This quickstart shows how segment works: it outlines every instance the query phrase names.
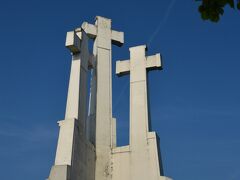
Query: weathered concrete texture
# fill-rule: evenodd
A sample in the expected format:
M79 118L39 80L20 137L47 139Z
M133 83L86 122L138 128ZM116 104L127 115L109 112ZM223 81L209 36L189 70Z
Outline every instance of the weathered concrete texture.
M68 93L66 111L65 116L65 120L59 122L60 129L59 134L56 154L55 163L51 170L49 178L51 180L59 180L60 177L66 180L66 178L71 178L68 180L74 180L85 179L94 180L95 166L95 159L96 159L94 146L88 141L86 134L87 105L87 74L89 63L91 56L88 51L88 38L85 32L80 29L79 31L69 32L67 35L66 45L70 50L72 54L72 61Z
M162 175L164 175L162 169L161 171L162 166L160 156L159 158L160 153L158 150L157 136L155 132L149 132L148 134L147 143L144 147L140 147L134 150L130 148L132 147L130 146L126 146L114 148L112 151L112 180L147 180L145 179L154 180L172 180L169 178Z
M65 169L67 176L62 176L70 178L69 180L76 180L85 179L94 180L95 156L95 149L93 145L86 140L86 137L80 129L82 129L78 120L74 119L69 119L65 120L59 122L60 128L58 143L57 151L56 155L55 164L52 168L49 178L49 180L58 180L59 176L62 175L63 167L69 167Z
M135 180L133 179L142 180L156 180L165 179L161 162L160 150L158 148L158 138L156 132L149 132L148 106L147 87L147 75L146 71L153 69L161 69L161 63L160 54L155 54L157 55L147 57L145 56L146 46L144 45L130 48L130 60L121 61L117 61L116 68L116 73L119 75L123 75L130 72L130 146L120 147L115 148L112 150L113 172L113 180Z
M48 179L46 180L71 180L70 177L70 166L66 165L54 165L51 169L50 175Z
M96 149L96 163L95 180L106 180L111 179L111 146L113 146L112 139L112 86L112 43L120 46L123 42L123 33L115 31L111 29L111 21L112 20L98 16L97 15L95 25L90 24L86 22L82 24L82 27L89 37L94 39L93 53L96 58L96 68L93 72L97 77L92 79L91 94L90 117L89 121L93 121L95 117L95 122L91 122L92 126L89 128L93 130L93 132L90 132L90 139L94 137L93 141ZM96 96L93 95L96 94ZM96 105L93 104L96 103Z
M112 44L120 46L124 43L124 36L123 32L115 31L111 29L111 20L97 15L95 24L83 23L82 26L74 31L67 33L66 46L71 51L72 59L66 108L65 119L58 122L60 127L55 162L51 170L48 180L171 180L164 176L159 146L159 138L155 132L150 132L148 112L147 79L147 71L157 69L161 69L161 59L160 54L150 56L146 56L146 45L130 48L130 60L121 61L117 61L116 72L119 76L130 73L130 129L129 146L117 147L116 119L112 117ZM88 73L91 68L91 83L90 88L89 109L87 102L88 91L87 90ZM93 40L93 54L89 53L88 48L88 44L89 38Z

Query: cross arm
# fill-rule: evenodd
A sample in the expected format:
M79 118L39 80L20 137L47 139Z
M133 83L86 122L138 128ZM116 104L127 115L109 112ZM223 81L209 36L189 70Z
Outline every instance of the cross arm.
M69 31L71 32L67 32L66 39L66 41L65 46L69 49L71 53L76 54L80 52L80 48L81 40L78 35L77 35L75 31Z
M149 55L146 59L146 68L149 70L153 70L158 69L158 70L162 69L161 55L158 53L158 54L150 56Z
M124 44L124 32L121 32L112 30L111 37L112 35L111 39L112 37L112 43L117 46L120 47Z
M113 30L111 30L111 39L113 44L119 46L119 47L123 45L124 41L124 33L122 32L117 31ZM86 22L84 22L81 27L82 27L89 37L89 38L93 39L96 38L97 34L97 27L94 25L90 24Z
M89 22L84 22L81 27L86 32L89 37L89 38L94 39L97 35L97 30L96 26L88 23Z
M81 52L82 37L82 33L83 33L81 28L78 28L74 31L67 32L66 41L65 45L70 51L73 55L77 54ZM90 69L94 67L95 65L95 60L94 55L88 52L88 69Z
M122 61L117 61L116 64L116 74L119 76L121 76L129 73L130 71L130 60L124 60Z

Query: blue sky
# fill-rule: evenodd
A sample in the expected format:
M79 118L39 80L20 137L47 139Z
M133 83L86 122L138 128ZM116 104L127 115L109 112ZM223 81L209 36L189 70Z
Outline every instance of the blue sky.
M159 135L161 139L161 145L165 174L177 180L240 180L240 85L240 70L239 35L240 29L239 12L226 8L226 12L220 22L216 24L202 21L197 10L198 5L195 1L159 0L137 1L130 0L112 1L50 0L27 0L21 1L13 0L1 2L0 11L0 20L1 24L0 33L0 81L1 85L0 92L0 180L42 180L47 177L54 160L58 131L57 121L64 118L65 106L71 59L69 52L64 46L66 32L80 26L84 20L93 23L96 15L104 16L112 19L113 29L125 31L125 45L121 48L113 47L113 71L115 71L115 60L129 58L128 48L136 45L149 44L149 55L160 52L163 57L164 67L163 71L153 71L149 73L149 95L153 128ZM118 145L128 144L129 98L129 75L119 78L113 75L113 115L117 118L118 128Z

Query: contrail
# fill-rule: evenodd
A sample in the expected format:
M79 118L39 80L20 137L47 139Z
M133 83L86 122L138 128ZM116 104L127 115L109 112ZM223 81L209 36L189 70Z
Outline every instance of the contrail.
M167 21L172 9L176 2L176 0L172 0L169 5L165 13L162 21L160 21L160 22L156 29L150 37L148 42L147 45L149 47L151 43L159 32L162 27L166 22ZM120 94L117 99L113 105L113 110L115 110L115 109L118 105L122 97L127 89L127 82L126 82L123 87L120 93Z
M151 43L159 32L162 27L166 22L167 21L172 9L176 2L176 0L172 0L169 5L166 11L162 21L160 21L160 22L156 29L150 37L148 43L147 42L148 47L149 47Z
M122 97L127 89L128 85L127 87L128 83L126 81L118 97L113 105L113 110L115 110L115 109L121 100Z

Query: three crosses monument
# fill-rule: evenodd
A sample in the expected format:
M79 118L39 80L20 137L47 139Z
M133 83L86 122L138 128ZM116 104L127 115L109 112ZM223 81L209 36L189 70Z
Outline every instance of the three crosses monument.
M97 15L95 24L91 24L84 22L81 27L67 33L66 46L70 51L72 56L71 68L67 100L65 117L64 120L58 122L60 127L55 162L51 169L48 180L172 180L164 176L159 147L159 139L156 133L149 130L148 107L147 84L147 70L161 69L161 59L160 54L150 56L146 56L147 47L144 45L130 48L130 60L117 61L116 66L116 74L120 76L129 73L130 77L130 143L126 146L117 147L116 142L116 120L112 115L112 44L120 46L124 43L124 33L117 31L111 29L111 20ZM91 79L89 103L87 101L88 92L87 85L88 79L87 75L91 70ZM91 38L94 41L93 46L93 52L89 52L88 43Z

